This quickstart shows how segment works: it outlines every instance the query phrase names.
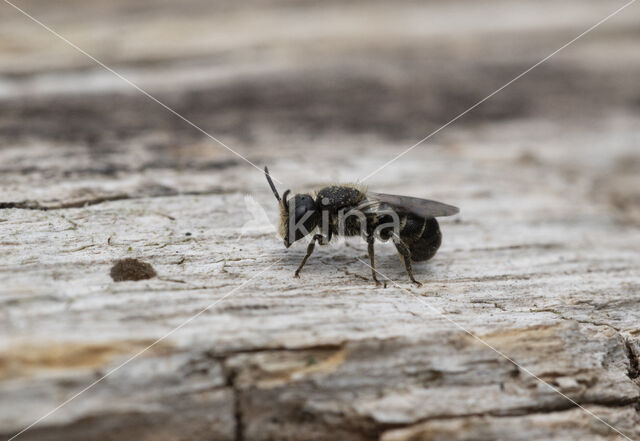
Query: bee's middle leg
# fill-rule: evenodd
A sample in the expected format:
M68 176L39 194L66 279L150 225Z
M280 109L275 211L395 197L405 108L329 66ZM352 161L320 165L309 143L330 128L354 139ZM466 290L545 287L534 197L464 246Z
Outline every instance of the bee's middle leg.
M313 252L314 251L316 242L318 242L322 245L326 245L327 242L322 234L315 234L312 239L307 248L306 254L302 261L299 265L295 272L294 277L299 277L300 272L306 263L308 259Z
M408 246L400 239L394 239L394 244L402 259L405 266L406 271L411 281L418 286L422 286L422 284L415 279L413 272L411 261L411 252Z
M375 237L372 235L367 237L368 249L368 253L370 258L372 273L372 277L377 286L381 284L377 278L376 264L375 261L374 245Z

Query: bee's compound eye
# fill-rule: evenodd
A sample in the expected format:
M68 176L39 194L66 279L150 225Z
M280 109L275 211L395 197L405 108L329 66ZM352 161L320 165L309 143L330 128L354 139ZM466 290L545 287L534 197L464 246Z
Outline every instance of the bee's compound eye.
M290 219L289 223L290 227L294 226L296 230L289 232L290 242L295 242L308 234L316 227L317 221L317 217L315 213L316 207L315 201L310 195L304 194L299 194L294 196L291 200L292 201L289 207Z
M293 206L295 211L294 214L295 218L298 219L302 218L308 211L315 209L315 204L313 199L308 195L297 195L294 197Z

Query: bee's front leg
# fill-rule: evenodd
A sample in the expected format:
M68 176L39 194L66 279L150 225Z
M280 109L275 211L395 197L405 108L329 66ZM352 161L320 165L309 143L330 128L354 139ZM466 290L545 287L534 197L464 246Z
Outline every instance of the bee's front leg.
M306 263L308 259L315 249L316 240L320 245L324 245L328 244L329 240L325 238L322 234L315 234L312 239L307 248L307 251L305 256L295 272L294 277L298 278L300 272Z

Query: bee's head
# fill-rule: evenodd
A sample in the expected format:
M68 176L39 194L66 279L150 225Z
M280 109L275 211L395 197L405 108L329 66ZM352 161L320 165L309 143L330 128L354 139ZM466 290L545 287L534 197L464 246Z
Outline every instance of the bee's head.
M279 232L284 241L285 247L289 247L294 242L304 237L312 232L318 224L318 218L315 201L312 196L305 194L298 194L288 199L290 190L286 190L281 197L278 193L270 177L267 167L265 167L265 173L269 184L280 206L280 219Z

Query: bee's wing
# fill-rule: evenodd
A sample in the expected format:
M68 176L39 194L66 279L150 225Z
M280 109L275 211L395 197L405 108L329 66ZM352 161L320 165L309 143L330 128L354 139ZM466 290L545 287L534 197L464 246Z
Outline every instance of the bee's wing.
M371 201L378 201L386 204L399 211L411 213L424 218L428 218L454 215L459 213L459 209L454 206L435 201L407 196L396 195L371 192L367 192L367 198Z

